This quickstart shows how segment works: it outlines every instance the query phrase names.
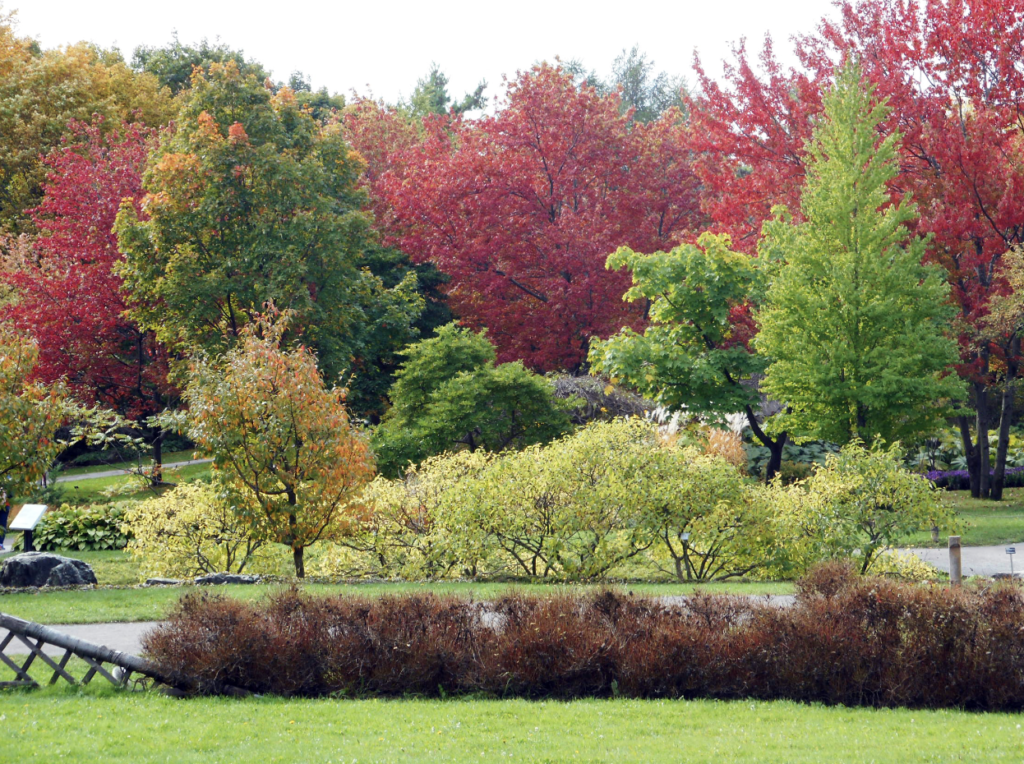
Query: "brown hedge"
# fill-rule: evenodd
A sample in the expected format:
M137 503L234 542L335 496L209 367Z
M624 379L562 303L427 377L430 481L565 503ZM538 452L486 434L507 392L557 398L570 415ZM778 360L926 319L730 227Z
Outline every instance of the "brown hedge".
M499 697L554 698L598 697L787 699L831 704L1017 710L1024 708L1024 597L1018 585L954 590L857 577L848 568L832 565L819 568L800 583L795 605L784 608L743 597L698 595L685 601L634 596L610 591L578 596L533 597L511 594L489 602L430 594L373 598L305 595L293 589L279 592L263 603L243 602L209 594L188 595L167 623L148 635L144 648L165 670L194 678L201 692L228 685L285 696L482 694Z

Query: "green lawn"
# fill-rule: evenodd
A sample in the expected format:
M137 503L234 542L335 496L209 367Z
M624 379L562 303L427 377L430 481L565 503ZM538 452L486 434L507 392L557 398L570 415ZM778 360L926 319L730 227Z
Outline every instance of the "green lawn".
M1024 541L1024 488L1009 488L1004 491L1004 500L999 502L972 499L968 491L956 491L942 492L941 499L960 513L964 525L962 544L973 546L1000 545ZM947 546L947 534L943 533L939 544L932 543L930 533L922 532L913 536L906 542L905 546Z
M34 691L0 691L0 750L8 761L49 763L57 760L117 762L399 762L576 762L799 763L1020 762L1024 746L1022 716L944 711L854 709L769 702L590 700L571 702L472 700L288 700L275 698L175 700L152 693L127 693L92 685L83 691L64 686Z
M142 499L157 495L157 490L149 488L118 496L111 500L105 492L114 487L127 485L132 480L131 476L124 475L102 478L94 478L84 479L80 482L70 481L58 484L66 500L71 503L99 503L124 499ZM167 468L164 472L164 479L171 483L192 481L209 476L211 468L209 463L178 468Z
M184 593L196 590L194 586L126 589L102 589L75 591L38 591L0 595L0 611L28 620L48 624L159 620L164 617ZM545 584L528 584L449 582L445 583L387 583L307 585L308 591L374 596L422 591L489 598L498 596L512 589L538 595L570 590L577 591L582 587L563 587ZM666 595L689 594L698 588L712 592L743 594L786 594L794 592L792 585L787 583L721 583L698 587L687 584L647 584L620 587L638 594ZM238 598L253 599L265 596L276 585L258 586L230 585L202 590L214 591Z

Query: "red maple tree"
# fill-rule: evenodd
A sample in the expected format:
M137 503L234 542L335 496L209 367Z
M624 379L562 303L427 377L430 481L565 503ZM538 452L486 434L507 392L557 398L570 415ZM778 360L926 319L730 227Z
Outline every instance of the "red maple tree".
M575 369L584 361L590 336L607 336L625 325L638 326L643 323L643 307L621 301L630 275L605 269L606 256L623 244L646 252L666 248L684 238L700 219L696 179L690 168L678 111L648 125L634 124L620 111L618 96L600 96L558 67L542 63L508 84L506 104L495 115L473 120L442 116L427 117L421 142L389 155L389 166L373 187L388 240L418 261L430 261L453 278L447 293L453 308L470 327L487 328L502 361L519 360L538 370Z
M32 260L3 275L18 295L16 301L5 309L7 319L38 342L39 360L34 376L45 383L64 378L73 395L85 405L98 404L138 421L163 409L177 394L167 380L167 356L150 333L142 332L125 318L120 279L113 268L121 257L111 230L122 199L142 200L142 176L153 131L137 125L125 125L119 130L101 131L99 118L91 124L71 123L67 143L44 158L49 171L42 203L30 213L40 232L34 243Z

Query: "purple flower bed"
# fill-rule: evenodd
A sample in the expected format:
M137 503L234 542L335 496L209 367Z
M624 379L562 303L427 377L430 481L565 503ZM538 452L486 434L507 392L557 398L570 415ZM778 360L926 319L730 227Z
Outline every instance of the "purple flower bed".
M970 486L969 474L967 470L954 470L950 471L930 471L924 476L937 487L946 490L968 490ZM1005 469L1004 482L1004 487L1015 487L1024 486L1024 467L1014 467ZM990 470L990 475L994 475L994 470Z

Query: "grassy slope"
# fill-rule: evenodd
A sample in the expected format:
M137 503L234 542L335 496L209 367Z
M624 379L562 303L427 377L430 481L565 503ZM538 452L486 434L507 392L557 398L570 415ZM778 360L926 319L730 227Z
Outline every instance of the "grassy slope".
M1019 715L938 711L829 708L780 702L586 700L571 703L479 700L369 700L199 699L180 701L148 693L123 693L91 687L86 690L55 688L31 692L0 692L0 750L11 752L19 762L84 761L123 762L173 761L178 762L490 762L508 759L535 762L791 762L982 762L1019 761L1024 740Z
M80 482L70 481L58 484L67 501L74 503L102 503L124 499L146 499L157 493L151 488L110 498L105 493L114 487L127 485L131 479L129 476L115 476L113 477L84 479ZM169 482L186 482L208 476L211 470L209 463L179 468L166 468L164 474L164 479Z
M195 590L214 591L238 598L253 599L264 597L274 586L235 586L211 587L159 587L140 589L34 592L0 595L0 611L28 620L48 624L160 620L164 617L184 593ZM514 585L503 583L472 583L453 582L424 584L413 583L334 585L311 585L306 588L310 591L372 596L426 591L484 598L495 597L514 588L541 595L553 593L566 588L544 584ZM792 585L783 583L755 584L710 584L702 588L706 591L741 594L784 594L793 592ZM690 594L698 587L691 585L659 584L643 584L623 588L636 593L665 595Z
M85 475L112 470L125 469L135 469L139 463L135 461L117 461L105 464L82 467L72 467L61 470L58 476L70 476ZM165 465L177 462L189 461L197 457L198 452L193 449L188 450L164 453L162 459ZM141 458L141 463L145 466L149 466L153 463L151 455Z
M964 523L962 543L971 546L999 545L1024 541L1024 488L1009 488L1004 491L1004 500L1000 502L972 499L968 491L942 492L941 499L959 512ZM930 533L923 532L914 535L906 542L905 546L947 546L946 533L938 544L932 543Z

